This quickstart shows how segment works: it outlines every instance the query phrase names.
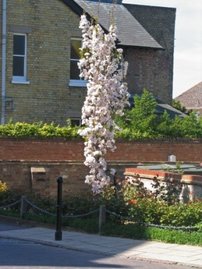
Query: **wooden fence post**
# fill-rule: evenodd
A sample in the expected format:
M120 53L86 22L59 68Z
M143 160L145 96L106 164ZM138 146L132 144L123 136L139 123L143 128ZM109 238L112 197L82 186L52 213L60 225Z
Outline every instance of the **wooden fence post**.
M99 212L99 234L101 234L102 230L102 226L106 221L106 209L105 205L100 205Z
M23 194L21 197L20 212L20 218L23 219L24 215L26 212L26 206L25 197Z

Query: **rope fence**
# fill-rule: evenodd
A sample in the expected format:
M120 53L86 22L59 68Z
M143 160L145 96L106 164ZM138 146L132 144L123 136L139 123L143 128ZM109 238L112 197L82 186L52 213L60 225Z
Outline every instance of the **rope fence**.
M147 227L152 227L164 229L174 230L191 231L196 231L200 229L198 227L190 226L179 226L181 227L166 225L161 225L149 223L145 223L139 222L132 218L125 217L109 210L103 205L101 205L100 208L90 211L86 213L74 215L72 214L68 214L62 215L62 218L65 219L80 218L92 215L96 213L99 213L99 233L101 233L102 227L106 222L107 217L107 214L111 216L113 216L123 221L126 221L131 222L135 224L140 225ZM15 207L16 205L20 205L18 206L20 213L20 218L24 218L26 214L27 213L32 209L45 215L56 217L56 214L53 213L39 207L30 201L24 196L22 196L21 199L6 205L0 205L0 209L6 209Z
M95 214L95 213L99 212L99 209L97 209L92 211L91 211L87 213L75 215L67 215L69 214L63 215L63 218L79 218L84 217Z
M46 210L42 209L35 205L31 202L25 198L24 197L24 202L25 202L33 208L41 213L51 216L55 217L57 215L55 214L54 214Z
M106 211L109 215L113 215L113 216L117 217L122 220L125 221L133 222L139 225L141 225L147 227L151 227L165 229L174 230L191 231L196 231L200 228L192 226L177 226L165 225L161 225L149 223L139 222L136 221L132 218L130 218L124 217L116 213L109 210L106 210Z
M2 205L1 204L0 209L2 209L10 208L16 205L21 203L21 199L18 200L12 203L6 205Z

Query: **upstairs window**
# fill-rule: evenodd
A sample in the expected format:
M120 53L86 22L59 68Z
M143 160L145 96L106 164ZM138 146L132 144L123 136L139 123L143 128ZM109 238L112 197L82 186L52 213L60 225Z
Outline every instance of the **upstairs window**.
M86 86L86 81L85 81L79 77L80 71L78 67L78 63L80 58L80 54L81 40L80 38L72 38L71 40L71 44L70 61L70 81L69 85L71 86L75 86L82 87Z
M12 82L16 83L20 83L27 82L27 35L25 34L14 34L13 37L13 78Z

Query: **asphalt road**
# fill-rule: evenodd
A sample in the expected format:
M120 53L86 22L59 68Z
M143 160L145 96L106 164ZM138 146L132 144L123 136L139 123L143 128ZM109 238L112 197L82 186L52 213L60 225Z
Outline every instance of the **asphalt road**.
M166 264L158 262L147 261L133 260L117 257L110 256L108 257L102 255L70 250L65 249L61 248L38 244L31 242L24 241L11 239L4 239L0 238L0 268L5 269L27 269L42 268L44 269L49 268L53 269L54 268L61 269L90 268L94 269L99 268L107 269L107 268L111 269L115 268L117 269L126 268L141 269L189 269L192 267L188 267L176 265ZM9 223L1 222L0 225L0 230L20 229L24 227Z

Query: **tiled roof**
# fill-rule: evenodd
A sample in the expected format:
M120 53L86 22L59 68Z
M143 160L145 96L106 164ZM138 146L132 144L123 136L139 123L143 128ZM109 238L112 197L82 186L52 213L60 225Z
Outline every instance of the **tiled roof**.
M159 103L157 104L156 113L159 114L163 114L165 110L171 117L173 117L178 116L183 118L184 116L185 118L186 114L176 109L170 105L163 103Z
M73 2L75 3L91 16L91 17L99 19L99 23L107 30L114 19L117 26L118 34L118 38L121 45L129 46L144 47L154 48L159 49L163 49L159 44L145 29L122 4L112 4L108 3L98 2L83 0L74 0Z
M198 109L198 108L202 109L202 82L201 82L196 85L182 94L175 98L175 100L180 101L180 103L188 109Z

